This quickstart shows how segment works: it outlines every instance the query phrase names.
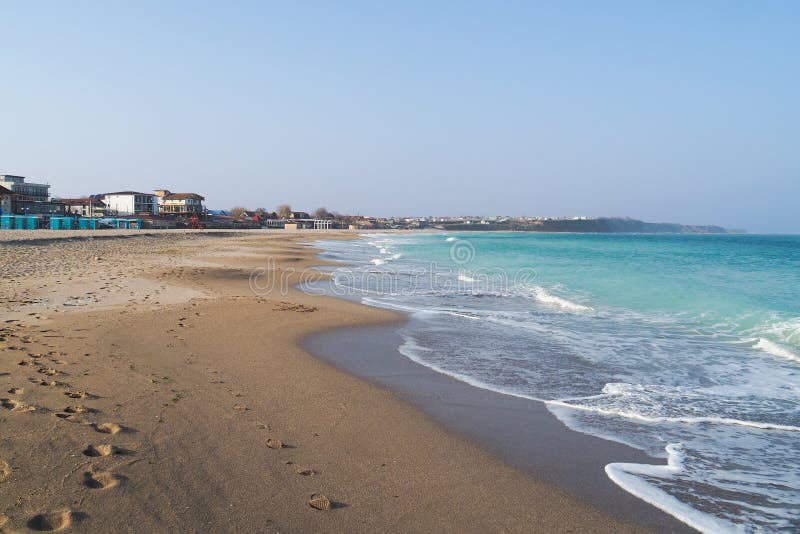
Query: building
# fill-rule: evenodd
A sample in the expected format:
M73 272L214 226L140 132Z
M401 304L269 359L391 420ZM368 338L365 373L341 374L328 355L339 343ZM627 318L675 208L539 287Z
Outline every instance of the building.
M154 194L130 191L123 191L121 192L107 193L102 196L102 201L106 205L109 215L114 215L127 216L141 213L158 214L158 205Z
M0 175L0 186L4 187L20 197L20 200L24 200L38 202L48 202L50 185L49 184L25 183L25 177L12 175Z
M154 191L157 204L158 213L162 215L193 216L192 215L204 216L206 211L203 202L205 198L199 194L191 193L173 193L165 189Z
M334 221L331 219L314 219L314 229L321 230L328 230L334 228Z
M13 194L11 200L11 206L10 213L20 215L46 215L50 216L57 215L64 215L64 205L57 201L44 201L32 200L28 196Z
M0 214L11 214L12 212L11 204L12 198L12 191L0 185Z
M65 213L84 217L102 217L106 215L107 205L98 198L94 197L87 197L85 198L66 198L58 199L58 202L64 205L64 209Z

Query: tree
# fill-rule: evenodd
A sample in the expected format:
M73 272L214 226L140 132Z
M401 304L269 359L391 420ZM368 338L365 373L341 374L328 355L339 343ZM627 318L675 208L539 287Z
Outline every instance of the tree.
M246 208L242 207L233 207L230 211L230 215L236 219L240 219L246 217Z
M326 219L331 217L331 215L325 207L321 207L314 211L313 217L316 219Z
M289 204L283 204L279 205L276 209L278 215L282 218L290 218L291 216L292 210Z

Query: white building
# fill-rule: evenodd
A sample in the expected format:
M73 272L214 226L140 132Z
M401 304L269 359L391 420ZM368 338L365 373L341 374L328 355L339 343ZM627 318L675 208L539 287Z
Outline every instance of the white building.
M122 192L106 193L103 197L103 202L107 206L109 214L124 216L134 215L140 213L146 213L154 215L158 215L158 206L156 198L154 194L128 191Z

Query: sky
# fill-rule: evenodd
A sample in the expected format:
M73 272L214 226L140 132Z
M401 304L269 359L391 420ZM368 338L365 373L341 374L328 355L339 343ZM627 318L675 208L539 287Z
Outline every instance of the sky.
M52 184L51 195L68 197L122 190L150 191L157 188L203 193L210 209L274 207L285 202L307 212L322 206L344 213L380 216L467 215L628 216L654 222L715 224L757 232L800 232L800 2L688 1L440 1L334 2L24 1L0 0L0 172Z

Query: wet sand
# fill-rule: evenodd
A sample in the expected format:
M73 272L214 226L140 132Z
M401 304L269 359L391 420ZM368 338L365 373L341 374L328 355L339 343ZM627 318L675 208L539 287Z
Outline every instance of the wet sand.
M409 359L397 350L403 339L390 324L346 328L312 334L301 341L301 346L339 368L402 394L404 399L424 412L442 426L481 445L507 463L533 475L537 480L547 482L586 502L601 508L616 518L634 521L648 528L664 532L695 532L690 527L619 488L605 475L604 467L611 462L657 463L658 461L631 447L570 430L554 417L542 403L478 388L432 370Z
M15 232L0 233L0 503L0 527L3 531L150 532L334 532L529 531L635 532L649 529L497 457L486 448L442 426L399 394L337 369L299 347L298 340L312 333L350 326L387 324L398 319L395 314L336 299L306 295L291 286L320 273L305 268L321 263L303 242L315 240L314 232L179 232L99 234L103 239L52 239L47 231L26 237Z

